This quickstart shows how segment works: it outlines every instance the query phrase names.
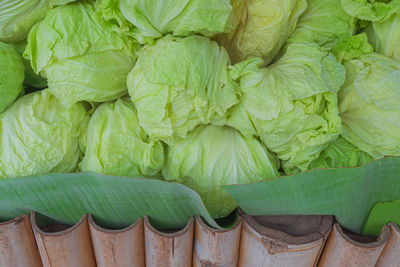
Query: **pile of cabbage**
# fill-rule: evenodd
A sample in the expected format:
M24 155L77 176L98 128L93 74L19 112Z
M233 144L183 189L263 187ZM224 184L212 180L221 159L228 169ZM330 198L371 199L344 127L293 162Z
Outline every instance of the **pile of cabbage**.
M387 156L400 156L400 1L354 0L101 0L93 1L51 0L2 0L0 10L0 177L5 178L56 172L87 171L110 175L163 179L185 184L199 193L212 216L218 218L226 216L236 208L235 202L221 189L221 185L249 183L314 169L356 166Z

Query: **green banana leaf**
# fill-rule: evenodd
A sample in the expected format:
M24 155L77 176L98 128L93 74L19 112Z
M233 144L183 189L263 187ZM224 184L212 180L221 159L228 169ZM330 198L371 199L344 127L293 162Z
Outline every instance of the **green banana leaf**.
M400 226L400 199L395 201L380 203L378 203L373 207L365 225L363 231L363 235L372 235L377 236L381 233L383 226L390 222L393 222Z
M312 215L335 215L338 222L343 226L356 233L360 234L372 208L378 202L386 202L400 199L400 157L377 160L364 166L355 168L341 168L310 171L291 176L287 176L247 185L231 185L223 187L234 199L244 212L250 215ZM395 212L399 215L399 209Z
M184 227L190 217L199 214L211 227L222 228L211 218L198 194L192 190L180 184L153 179L118 177L89 173L73 173L71 174L49 174L18 178L0 179L0 220L8 220L34 210L57 221L70 224L76 223L83 214L91 213L99 225L110 228L118 228L125 227L144 215L149 215L154 226L160 229L175 229ZM246 213L252 215L286 215L305 214L334 215L343 226L360 234L372 208L378 202L386 202L400 199L400 158L386 158L358 168L345 168L318 170L273 179L253 184L225 186L223 187ZM391 212L377 214L383 222L389 221ZM394 209L392 214L400 215L398 211ZM364 233L370 233L367 227Z
M33 210L54 220L69 224L74 224L85 214L89 213L93 215L97 223L107 228L121 228L129 225L144 215L148 215L153 225L159 229L178 229L184 227L191 216L201 215L206 222L213 227L220 228L218 224L211 218L199 196L196 192L182 185L154 179L146 179L108 176L92 173L82 173L54 174L39 175L17 178L0 179L0 220L8 220L27 213Z

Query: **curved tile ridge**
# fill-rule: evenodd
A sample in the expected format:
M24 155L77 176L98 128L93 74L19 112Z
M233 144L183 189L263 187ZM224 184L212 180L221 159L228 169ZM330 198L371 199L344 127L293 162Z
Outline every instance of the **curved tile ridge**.
M41 267L42 265L38 251L28 215L24 215L6 222L0 223L0 266L36 267Z
M38 226L35 212L31 212L31 223L41 258L44 266L47 267L47 266L51 267L55 266L59 267L82 266L89 267L96 266L89 229L88 220L88 215L84 215L81 220L71 227L60 231L48 232L42 229Z
M179 267L184 267L191 266L193 242L193 218L190 219L185 227L177 232L167 233L156 230L151 224L148 217L145 215L144 220L145 255L146 266L149 267L170 266Z
M363 237L351 234L345 233L339 224L335 223L331 234L328 240L323 254L320 261L319 266L326 267L338 266L342 267L375 266L380 255L390 235L390 230L388 226L384 227L380 236L372 239L367 237Z
M200 216L196 216L195 238L195 242L193 254L193 267L207 266L218 267L225 267L237 266L239 255L239 250L242 225L243 218L239 217L234 226L229 229L215 229L210 227L202 220Z
M377 262L376 267L400 267L400 228L394 223L392 222L388 224L388 225L390 229L390 235L388 240Z
M255 217L243 215L244 220L240 253L239 266L257 266L261 267L272 266L315 266L323 248L325 241L330 233L333 221L333 216L259 216Z
M134 267L141 267L145 265L144 242L143 220L140 218L135 222L126 228L117 230L112 230L103 228L96 224L96 223L90 214L88 219L94 252L96 258L97 266L100 267L129 266Z

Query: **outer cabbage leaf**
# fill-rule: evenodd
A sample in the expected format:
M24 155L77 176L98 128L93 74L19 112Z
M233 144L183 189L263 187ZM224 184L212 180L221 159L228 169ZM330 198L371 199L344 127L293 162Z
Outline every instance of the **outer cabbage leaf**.
M225 47L229 53L231 58L234 63L253 57L263 57L265 66L271 62L287 39L295 29L299 16L303 13L307 6L307 0L231 0L233 11L233 30L228 33L220 35L217 39L219 43Z
M283 169L288 173L306 170L310 162L316 159L324 148L338 137L342 130L337 104L337 93L344 81L345 75L344 67L331 55L323 52L317 44L290 44L286 52L278 62L266 68L259 68L262 62L258 59L240 63L233 67L231 74L234 78L239 80L242 93L241 102L230 112L229 125L239 129L243 134L259 136L268 149L276 153L283 163Z
M0 0L0 42L16 43L26 38L31 27L43 18L50 7L48 6L65 4L69 2L73 2L75 0L5 0Z
M364 54L368 54L373 53L374 49L371 44L368 43L368 39L366 33L360 33L362 34L355 35L341 41L334 47L331 50L332 53L336 55L337 60L340 62L357 58Z
M223 124L226 120L225 114L229 108L238 102L236 94L237 86L228 75L227 67L229 63L229 58L226 51L215 43L204 37L198 36L193 36L182 38L169 35L158 41L155 45L144 47L140 52L137 63L128 77L127 82L130 96L138 111L139 122L142 128L154 139L161 139L168 143L176 137L185 137L186 133L201 123L205 124L210 123Z
M327 148L322 151L318 159L317 159L310 163L309 169L337 168L340 167L354 167L361 166L368 163L368 162L372 161L372 157L367 153L362 151L344 139L345 138L340 137L335 141L329 144Z
M382 55L376 54L368 54L344 63L347 71L346 81L342 89L339 94L339 107L340 115L343 121L343 137L351 143L369 154L374 158L379 158L385 156L400 156L400 64L393 60Z
M351 16L363 20L375 22L382 22L386 20L396 13L400 13L400 0L341 0L342 5L344 10Z
M47 86L47 80L43 77L40 75L35 73L33 70L29 60L23 58L23 63L25 70L25 74L24 85L27 86L39 89L46 88ZM21 56L22 57L27 44L25 40L16 44L14 44L14 46L16 50Z
M393 15L388 19L382 22L374 22L369 25L366 30L367 36L368 34L368 39L374 47L376 52L383 54L396 60L400 62L400 13Z
M79 143L80 128L87 120L87 114L85 108L80 104L76 104L69 108L62 106L52 94L47 90L43 90L22 97L0 115L0 177L12 177L23 176L53 172L68 172L76 170L77 164L80 154L78 143Z
M26 38L31 27L37 22L44 17L48 8L49 0L0 0L0 41L5 42L18 42Z
M101 104L96 110L90 119L87 131L85 134L83 147L85 151L85 155L80 165L81 171L90 171L104 174L133 177L146 176L153 176L159 173L164 162L164 149L161 143L150 141L147 135L139 125L136 110L132 102L128 99L119 99L114 102L109 102Z
M163 169L163 175L166 180L177 181L184 184L197 191L201 197L212 217L217 218L226 216L235 209L237 205L234 201L220 186L224 185L249 183L259 181L278 176L279 162L266 148L262 143L255 138L242 136L237 130L227 126L201 125L188 134L187 138L175 142L168 148L167 159L166 163Z
M22 57L18 54L12 45L6 44L0 42L0 113L4 111L17 98L21 91L24 78L24 66L22 61Z
M142 43L146 42L150 39L159 38L166 34L170 33L176 36L187 36L191 34L197 33L208 36L227 31L231 28L230 17L232 9L228 0L129 0L101 0L97 5L97 9L102 15L104 19L116 21L121 26L127 26L127 21L134 26L135 37Z
M309 0L308 5L306 10L300 18L297 24L296 30L290 38L289 42L315 42L328 49L334 46L343 39L350 37L355 32L355 23L356 21L354 17L348 15L342 7L340 0Z
M126 39L118 33L115 25L100 21L93 8L90 4L74 3L68 5L55 8L49 11L44 19L33 27L28 36L28 44L25 51L25 57L30 59L34 71L41 74L48 79L49 90L54 94L63 105L69 106L81 100L100 102L112 100L127 94L126 77L134 64L134 46L131 40Z

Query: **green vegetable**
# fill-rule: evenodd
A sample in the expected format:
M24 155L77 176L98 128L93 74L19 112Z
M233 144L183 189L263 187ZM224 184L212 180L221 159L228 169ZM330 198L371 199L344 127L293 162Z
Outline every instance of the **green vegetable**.
M253 57L262 57L266 65L271 62L287 39L295 29L299 16L303 13L307 6L307 0L231 0L233 11L233 30L228 33L218 36L218 42L224 46L228 51L234 63Z
M110 102L104 103L98 107L92 116L89 123L83 146L85 150L85 155L80 165L80 169L84 171L90 171L103 174L127 176L131 177L146 176L153 176L159 173L164 162L164 150L161 142L154 142L149 140L147 135L139 125L136 109L129 99L119 99L114 102Z
M158 41L155 45L144 47L140 52L137 63L128 77L127 82L130 96L136 107L138 114L140 126L154 139L162 139L168 143L177 137L184 138L188 132L200 124L214 123L219 124L224 124L226 120L226 113L229 108L238 102L236 94L236 84L228 77L227 69L229 58L226 51L215 43L204 37L194 36L183 38L168 35Z
M355 167L364 165L371 161L372 161L372 157L367 153L362 151L356 147L345 140L344 138L340 137L335 141L329 144L327 148L322 151L318 159L317 159L310 163L309 169L337 168L338 167Z
M366 30L367 36L368 34L368 39L374 47L376 52L383 54L396 60L400 62L400 13L399 13L392 16L388 19L383 22L374 22L370 24Z
M0 177L13 177L52 172L68 172L76 170L76 166L80 155L78 144L80 132L80 128L87 120L87 115L84 107L80 104L73 105L70 109L61 105L53 95L47 90L43 90L22 97L0 115Z
M36 88L39 89L46 88L47 86L47 80L43 77L38 74L36 74L33 70L29 60L23 58L23 63L25 70L25 76L24 85L30 87ZM23 54L27 44L25 40L16 44L14 44L14 46L16 50L21 56L21 58Z
M339 105L340 115L343 121L343 137L351 143L369 154L374 158L379 158L385 156L400 156L400 63L381 55L373 53L371 54L363 55L356 59L351 60L344 63L347 72L345 84L339 94Z
M24 78L24 66L22 60L22 58L11 45L0 42L0 113L2 112L17 98L21 91Z
M400 13L400 0L341 0L342 5L345 11L351 16L363 20L375 22L382 22L386 20L396 13Z
M368 54L372 53L374 49L373 49L372 45L368 43L368 39L366 33L362 33L357 35L352 36L346 39L341 40L336 46L331 49L331 52L336 55L337 60L340 62L357 58L364 54Z
M143 43L155 38L159 38L171 32L174 36L187 36L191 34L198 33L207 36L211 36L217 33L224 32L231 29L230 17L232 9L228 0L130 0L101 0L97 5L97 9L102 15L105 20L116 21L120 26L127 27L135 26L133 30L136 38Z
M305 42L303 43L315 42L328 49L334 46L343 39L350 37L355 32L355 18L346 14L345 10L342 6L340 0L309 0L308 5L306 10L300 18L294 33L290 38L289 42Z
M236 204L233 200L220 186L224 185L249 183L259 181L278 176L279 163L271 153L255 138L242 136L238 131L230 127L209 125L210 126L200 126L188 134L187 138L174 142L168 149L167 161L163 169L163 174L166 180L177 181L184 184L197 191L201 197L212 217L217 218L226 216L236 208Z
M46 12L51 5L62 5L75 0L0 0L0 42L16 43L26 38L31 27L45 16Z
M239 80L242 93L241 104L236 106L230 113L229 124L238 129L245 135L255 135L260 137L264 144L282 160L283 168L286 173L291 173L306 170L310 162L317 158L319 154L327 145L338 137L342 130L337 104L337 93L345 79L345 71L342 65L337 62L333 56L324 52L317 44L290 44L282 58L274 64L266 68L259 68L262 64L262 60L256 59L240 63L234 66L231 72L234 78Z
M70 106L81 100L100 102L112 100L127 94L126 77L134 64L134 55L135 47L131 41L121 36L114 25L100 21L90 4L74 3L68 5L55 8L49 11L44 19L33 27L28 36L28 44L25 51L25 57L30 59L34 71L41 74L48 79L49 90L54 94L63 105Z

